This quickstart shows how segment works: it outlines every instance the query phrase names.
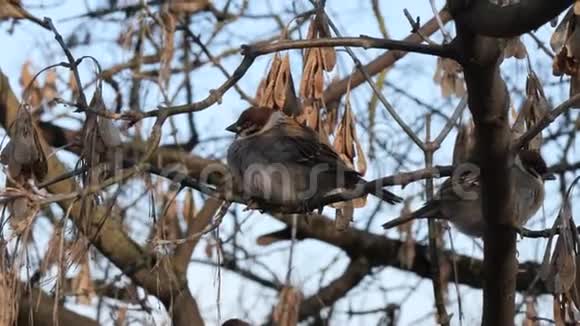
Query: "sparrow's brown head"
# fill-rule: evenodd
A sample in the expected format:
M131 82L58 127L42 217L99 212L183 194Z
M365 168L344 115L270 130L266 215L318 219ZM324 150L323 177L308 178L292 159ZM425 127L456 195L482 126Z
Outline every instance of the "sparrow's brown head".
M226 130L234 133L238 135L246 136L250 135L259 131L266 125L270 118L274 110L268 108L258 107L250 107L241 113L241 114L236 122L226 128Z
M523 150L518 154L524 168L530 173L535 176L540 177L544 180L551 180L555 179L554 175L548 172L548 168L546 163L538 151L530 150Z

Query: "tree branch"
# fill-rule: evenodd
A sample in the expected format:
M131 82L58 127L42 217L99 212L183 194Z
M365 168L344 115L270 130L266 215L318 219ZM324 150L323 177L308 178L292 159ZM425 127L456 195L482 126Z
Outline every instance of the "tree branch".
M180 307L174 314L179 317L183 314L188 314L189 321L193 318L203 324L198 310L197 305L189 292L185 275L175 275L172 266L157 266L159 262L153 253L147 252L131 239L122 226L120 217L112 213L107 207L97 206L88 214L84 213L80 203L74 200L68 199L58 203L64 211L70 210L70 217L77 227L96 248L137 284L159 298L168 310L172 311L176 304ZM7 131L16 117L19 104L9 85L7 77L0 72L0 121ZM75 193L78 189L78 185L71 178L49 185L46 189L52 194L64 194ZM59 161L56 155L47 155L48 173L46 179L51 179L67 173L65 166ZM38 137L46 154L51 152L50 147L43 138Z
M505 38L517 36L538 28L558 15L569 6L573 4L574 0L555 0L551 1L539 0L521 0L516 3L505 6L501 6L494 4L490 1L468 0L447 0L448 6L457 24L476 34L488 36Z
M437 56L449 58L457 58L457 55L453 47L449 45L436 45L416 43L387 39L370 37L370 36L361 35L360 37L346 37L324 38L301 40L283 40L268 44L258 44L250 46L243 46L243 54L248 55L257 56L290 49L300 49L318 47L360 47L366 49L373 48L395 50L427 54Z
M324 101L328 104L339 100L345 94L350 82L350 88L353 89L364 83L366 79L361 71L358 70L338 81L331 83L326 89L323 95ZM373 76L391 66L400 59L406 56L407 52L395 50L391 50L379 56L364 66L369 75ZM408 43L413 43L418 44L423 42L421 35L429 36L439 30L437 19L433 16L417 33L413 33L404 38L402 41ZM451 20L451 16L445 9L439 12L444 24Z
M20 284L22 291L19 302L17 325L23 325L48 326L53 325L54 317L54 312L55 299L38 289L33 289L27 290L23 284ZM99 325L96 321L76 313L67 309L59 302L56 319L60 325L98 326Z
M359 257L353 259L349 264L343 274L331 282L326 286L321 288L317 293L307 298L301 303L299 313L299 320L302 321L319 313L320 310L326 307L331 306L338 300L345 296L350 290L357 286L370 271L371 266L368 260L364 257Z

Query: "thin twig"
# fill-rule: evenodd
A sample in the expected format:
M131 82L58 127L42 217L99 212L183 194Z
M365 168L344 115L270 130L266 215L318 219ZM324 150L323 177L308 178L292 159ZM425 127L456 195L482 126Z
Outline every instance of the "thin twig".
M404 10L404 14L407 19L409 22L412 28L412 32L417 34L418 35L427 43L431 45L435 45L436 43L429 39L420 29L421 25L420 24L419 17L417 17L417 20L414 20L409 11L405 8Z
M358 58L354 53L349 47L345 47L347 52L354 62L357 68L363 75L368 83L371 87L373 91L389 113L397 123L403 130L413 141L417 146L423 150L425 149L424 143L401 118L396 111L384 96L373 81L371 77L366 69ZM329 25L334 32L338 37L341 37L340 31L338 29L331 19L328 16L328 21Z
M428 219L429 248L429 252L432 263L430 269L433 276L432 281L437 312L437 320L440 325L449 325L450 317L446 310L444 294L445 290L444 288L445 284L441 274L441 264L442 260L441 253L442 239L440 229L440 224L435 219ZM425 166L428 170L433 164L433 156L436 148L431 141L431 115L427 113L426 120L426 134L424 155L425 159ZM427 202L432 201L434 194L433 177L426 178L426 198Z
M462 114L464 110L467 106L467 95L464 95L459 103L456 108L452 116L447 120L446 124L440 132L440 134L435 138L434 145L437 147L439 147L453 128L459 118Z

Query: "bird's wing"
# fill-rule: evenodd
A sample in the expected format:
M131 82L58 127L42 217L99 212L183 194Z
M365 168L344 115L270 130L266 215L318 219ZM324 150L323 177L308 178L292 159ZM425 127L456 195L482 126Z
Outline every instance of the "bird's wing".
M456 178L452 177L447 179L441 186L437 194L436 200L443 201L454 201L460 199L468 200L472 198L475 200L480 186L480 180L479 175L467 174Z
M333 171L341 170L347 173L358 173L346 165L336 152L328 145L320 141L318 136L315 131L309 128L293 122L286 122L287 126L281 126L261 135L264 138L269 138L268 142L272 143L270 156L273 162L292 162L312 167L321 164L326 164L328 170Z

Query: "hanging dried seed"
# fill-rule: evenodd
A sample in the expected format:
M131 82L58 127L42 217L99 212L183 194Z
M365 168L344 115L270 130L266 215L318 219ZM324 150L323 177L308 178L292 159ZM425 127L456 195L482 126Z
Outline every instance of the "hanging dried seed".
M160 84L165 88L167 87L169 80L171 76L171 62L173 58L174 54L174 39L176 27L176 19L173 14L167 11L163 11L161 14L161 21L163 22L162 37L162 49L160 57L160 65L159 78Z
M0 1L0 19L15 18L25 18L26 16L21 6L20 0L4 0Z
M40 88L37 80L33 81L34 75L31 71L31 62L27 61L22 67L21 71L20 84L26 92L22 96L31 107L36 108L40 106L42 97L42 92Z
M281 291L279 296L278 303L275 308L273 315L273 319L276 325L283 326L295 326L298 324L298 320L300 304L302 300L302 295L299 290L295 288L290 286L285 286Z
M571 227L573 223L570 207L567 201L561 209L559 214L554 223L546 248L540 272L540 276L546 285L549 291L554 294L562 294L568 292L576 280L576 264L575 253L578 252L578 241L576 229ZM561 229L553 253L551 249L553 239L556 233L556 229Z
M204 10L209 7L210 1L208 0L170 0L169 3L169 9L172 13L177 14L193 14Z
M455 61L451 59L438 58L437 62L436 69L433 79L436 83L440 85L441 89L441 94L445 97L455 95L459 97L464 95L465 91L463 80L460 76L462 71L462 67Z
M94 285L92 281L88 253L85 253L80 266L80 270L78 274L73 278L72 283L72 287L76 294L77 303L87 305L91 303L91 299L95 296L95 292Z
M47 170L47 165L45 156L35 128L32 121L32 116L25 107L20 107L15 120L11 128L11 138L9 142L2 152L2 163L7 164L9 173L11 177L17 180L26 180L34 175L37 180L41 180L45 177Z
M18 197L11 201L8 206L8 209L10 213L10 217L9 221L14 234L20 236L29 230L39 209L37 205L28 198L26 197Z
M50 106L54 106L55 104L53 100L57 97L58 93L57 86L56 87L57 76L56 71L52 69L47 71L44 84L41 92L43 100L47 102Z
M398 226L399 237L403 244L399 249L398 255L398 259L402 266L404 266L408 268L412 268L415 256L416 256L415 247L415 243L412 231L413 220ZM401 216L408 216L411 212L410 206L411 200L407 199L404 204L404 206L401 211Z
M280 109L284 107L287 100L287 89L288 89L291 76L290 75L290 68L289 57L287 53L281 61L274 84L274 89L273 94L275 107Z
M517 59L524 59L527 55L527 51L525 46L521 40L520 37L516 37L508 39L505 42L504 54L504 58L509 58L513 57Z
M276 53L272 62L268 73L266 78L261 82L256 99L258 103L261 107L274 108L275 104L274 95L277 77L279 74L280 69L282 64L282 60L279 53Z

